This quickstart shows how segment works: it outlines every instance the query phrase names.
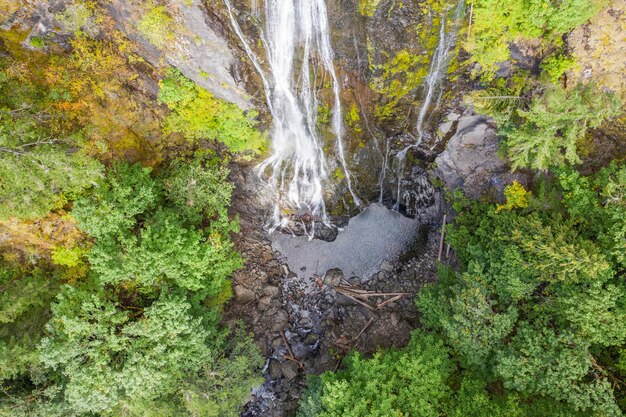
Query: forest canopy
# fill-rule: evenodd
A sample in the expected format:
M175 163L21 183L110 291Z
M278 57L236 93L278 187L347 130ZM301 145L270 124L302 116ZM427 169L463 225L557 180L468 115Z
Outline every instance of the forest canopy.
M448 0L316 2L317 19L328 19L328 39L336 48L327 51L325 33L307 33L295 42L290 81L263 92L274 64L260 20L260 2L152 1L67 0L50 2L0 0L0 415L20 417L235 417L264 381L269 391L279 385L291 402L289 411L300 417L619 417L626 411L626 157L624 86L607 60L623 59L623 45L606 55L603 48L624 36L588 25L601 12L624 18L610 8L611 0ZM426 220L416 215L421 231L438 226L444 212L441 245L452 255L411 293L403 292L369 310L377 311L404 297L414 317L403 317L405 345L363 353L355 349L367 326L349 344L329 343L320 304L314 304L316 318L294 315L295 296L285 296L283 279L301 279L278 259L263 233L242 236L239 226L268 214L281 218L279 231L328 238L359 211L357 195L407 214L400 191L408 183L423 192L439 213ZM485 177L491 188L472 199L437 177L437 158L468 116L493 130L492 159L477 165L470 175L497 167L497 175ZM261 201L246 195L254 165L266 156L273 129L285 135L270 183L284 185L289 198L311 190L320 207L260 207ZM300 106L294 130L284 119L270 127L275 88L283 89L287 110ZM336 281L316 273L307 284L330 306ZM268 286L254 291L237 285L237 271ZM303 167L290 174L287 165L301 154L291 152L296 146L306 146ZM321 375L305 375L322 348L326 356ZM305 349L291 349L290 336L311 341ZM604 65L613 79L608 83L593 72ZM580 48L590 54L594 65L580 62ZM571 40L579 31L584 40L575 46ZM249 48L269 55L256 60ZM300 143L302 134L310 135L310 146ZM264 313L273 325L256 319ZM343 19L353 12L354 26ZM303 332L301 322L316 324ZM244 257L258 269L246 269Z

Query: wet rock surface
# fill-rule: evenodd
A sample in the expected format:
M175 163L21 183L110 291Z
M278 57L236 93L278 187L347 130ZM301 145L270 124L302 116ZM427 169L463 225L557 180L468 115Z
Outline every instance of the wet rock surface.
M218 25L209 18L207 10L200 0L178 1L171 2L169 11L176 20L176 34L163 49L156 48L137 32L137 22L145 13L140 4L127 0L111 0L107 7L117 26L123 33L142 47L141 56L157 68L166 63L177 68L187 77L222 99L236 104L243 109L251 108L250 97L245 91L238 74L239 61L232 52L226 37L221 34Z
M274 250L270 237L261 227L266 215L259 204L254 204L256 181L249 167L233 167L233 179L238 185L233 200L233 210L240 215L241 231L235 238L237 247L246 261L245 267L233 275L235 295L225 313L225 321L244 320L254 336L255 342L267 360L263 372L266 382L254 390L241 415L246 416L281 417L294 414L308 374L317 374L340 367L341 361L347 352L355 348L369 355L380 348L405 345L418 322L418 313L414 304L415 295L423 284L436 280L435 261L438 242L437 232L420 227L418 221L404 217L394 212L391 216L400 224L386 224L387 227L416 227L416 234L409 234L415 242L401 251L405 255L380 260L355 274L347 266L345 271L335 265L308 270L304 270L293 260L288 263L281 253ZM354 217L345 232L340 232L336 241L345 233L351 238L345 242L344 257L355 256L364 238L349 234L350 227L354 226ZM310 243L307 238L283 235L279 238L296 245L303 241ZM365 216L388 211L383 206L374 205ZM384 239L381 233L394 234L397 230L373 229L375 235ZM329 245L326 241L314 240L312 245ZM362 293L355 299L353 290Z
M469 198L475 199L489 195L495 197L501 195L505 186L516 180L522 183L526 183L526 176L522 173L510 173L508 162L498 155L499 140L495 125L492 120L484 116L463 116L453 125L444 124L439 128L448 134L452 132L451 128L455 127L454 132L449 140L445 149L435 160L436 168L433 173L443 181L447 188L452 189L461 188Z

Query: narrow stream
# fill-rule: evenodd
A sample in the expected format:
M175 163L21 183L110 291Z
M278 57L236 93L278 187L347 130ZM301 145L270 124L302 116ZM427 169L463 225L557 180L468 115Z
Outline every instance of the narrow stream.
M426 76L424 84L425 88L425 95L419 110L416 126L416 139L415 143L409 145L396 154L397 162L397 198L394 209L398 210L402 204L406 205L408 196L403 191L402 185L404 173L406 154L410 149L418 147L422 142L425 136L424 127L428 114L432 113L439 108L443 91L443 84L447 78L448 69L456 41L460 23L465 13L465 0L458 0L457 4L452 17L453 23L451 30L446 31L447 17L448 13L446 12L442 15L439 32L439 40L438 45L432 57L428 75ZM433 99L436 97L434 108L433 105Z

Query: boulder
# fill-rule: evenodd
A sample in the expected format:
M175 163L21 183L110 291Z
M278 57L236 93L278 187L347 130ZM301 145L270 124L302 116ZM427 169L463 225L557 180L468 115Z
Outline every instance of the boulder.
M239 304L245 304L255 299L256 295L253 291L240 285L236 285L234 288L235 302Z
M341 284L341 281L344 276L344 275L341 269L335 268L336 269L331 269L327 271L324 277L324 284L327 285L333 286L337 286Z
M259 301L258 305L258 309L261 311L265 311L270 309L271 302L272 298L271 296L263 296Z
M275 332L277 332L283 330L287 325L289 320L288 313L284 310L280 309L275 313L271 330Z
M268 368L270 376L272 379L276 379L281 378L283 374L281 365L279 361L273 358L272 357L269 362Z
M266 286L263 290L263 294L272 298L279 294L279 288L275 286Z
M297 363L293 361L287 361L281 364L282 375L289 381L295 379L298 373L298 371L299 367Z
M436 167L434 174L445 183L448 189L461 188L469 198L477 199L482 196L501 196L505 186L516 180L522 183L526 182L525 175L518 173L509 173L509 163L498 155L499 141L496 127L492 120L484 116L466 116L459 119L456 130L448 142L446 148L435 160Z

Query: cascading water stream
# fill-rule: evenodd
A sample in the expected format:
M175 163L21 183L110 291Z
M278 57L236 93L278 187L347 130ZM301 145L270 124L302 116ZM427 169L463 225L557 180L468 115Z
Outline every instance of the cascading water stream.
M416 143L407 146L396 154L398 170L397 199L393 209L398 210L401 202L403 201L401 181L406 155L411 148L415 148L419 146L424 138L425 134L423 130L426 116L429 112L433 101L433 97L437 95L434 111L438 110L443 92L442 85L446 78L451 57L456 41L460 23L465 11L465 0L459 0L457 4L453 17L454 24L452 29L446 33L446 22L447 12L442 15L439 31L439 40L437 48L433 54L429 71L424 83L426 93L420 108L416 125Z
M315 58L330 78L333 94L332 129L336 139L337 158L344 172L346 184L355 204L361 209L361 202L354 192L345 157L339 81L334 67L327 10L324 0L265 0L264 15L265 24L261 36L267 59L270 75L266 75L257 56L249 45L235 17L229 0L223 0L229 11L231 23L254 67L262 79L268 106L273 118L272 131L272 155L259 165L257 171L261 177L266 179L275 199L273 216L268 225L271 232L278 227L287 225L289 218L283 215L283 210L305 211L329 225L323 196L324 184L328 179L325 155L317 131L318 109L319 104L315 88L316 66L312 64ZM260 8L255 1L256 7L260 15ZM296 65L301 64L299 73Z

